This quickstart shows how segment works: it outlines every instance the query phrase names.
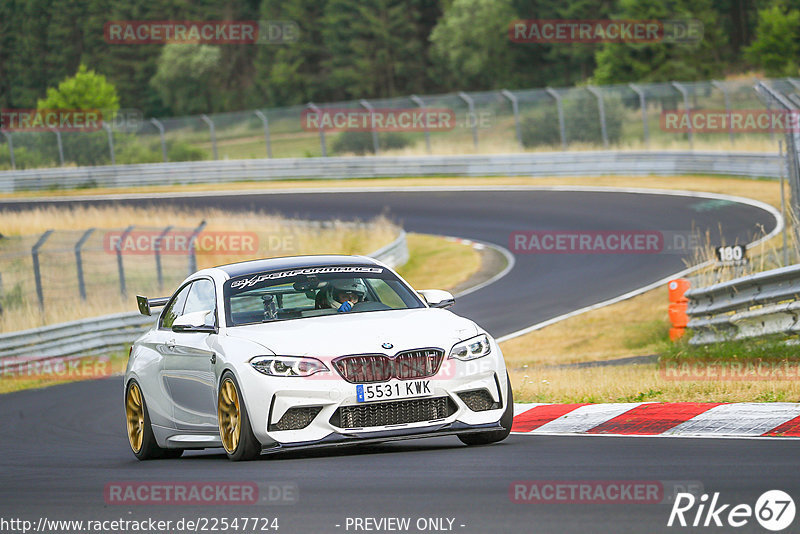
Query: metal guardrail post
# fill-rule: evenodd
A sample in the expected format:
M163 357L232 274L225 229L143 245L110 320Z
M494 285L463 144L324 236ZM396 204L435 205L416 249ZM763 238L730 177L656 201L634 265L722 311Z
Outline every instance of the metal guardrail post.
M196 241L197 237L207 224L204 219L193 231L192 235L190 236L189 245L190 249L189 258L189 273L190 275L197 271L196 250Z
M424 125L424 132L426 144L427 153L431 155L431 150L430 133L428 128L427 121L423 121ZM419 107L424 110L426 106L422 99L416 95L411 95L409 98Z
M457 94L468 106L469 112L473 123L472 126L472 130L474 147L477 151L479 142L478 140L477 119L475 112L474 100L465 92L462 91Z
M733 127L731 119L731 107L729 94L727 88L724 83L720 82L721 81L712 80L711 83L712 86L720 90L723 94L724 102L726 113L727 118L729 126L729 135L730 141L732 145L735 143L735 139Z
M267 155L268 158L272 158L271 144L269 126L268 118L264 113L259 110L255 110L254 113L262 122L263 126L265 139Z
M79 292L81 299L85 301L87 299L86 292L83 268L82 253L82 248L88 239L96 229L90 228L83 234L74 247L74 253L75 255Z
M374 110L373 106L365 99L361 99L359 102L361 106L362 106L370 112L370 122L373 145L374 152L375 156L379 154L379 140L378 133L375 129L375 125Z
M3 292L2 273L0 273L0 316L2 316L3 312L3 306L2 302Z
M165 137L165 130L162 123L158 120L154 118L151 118L150 121L159 131L161 148L162 150L162 158L164 163L167 163L168 161L167 151Z
M209 126L210 136L211 141L212 145L213 159L218 160L218 156L217 143L214 123L206 114L202 114L201 119Z
M136 226L132 225L126 228L121 235L119 240L115 247L116 253L118 272L120 291L120 293L123 298L127 297L126 283L121 248L124 241L133 229Z
M164 237L170 232L173 227L171 224L162 231L156 239L154 245L155 248L154 253L155 258L158 286L160 290L163 289L163 274L161 260L161 243Z
M12 135L6 131L0 130L3 134L7 141L9 147L10 163L11 161L12 170L16 170L15 156L14 151Z
M325 135L324 129L322 126L322 122L320 119L319 124L320 124L319 131L321 150L322 157L327 157L327 151ZM307 103L307 107L316 113L321 115L321 109L312 102Z
M557 107L561 142L563 150L567 150L567 139L564 115L563 105L561 96L553 89L548 87L544 90L555 99Z
M60 131L52 127L51 130L56 136L58 150L60 163L61 167L65 166L65 162L64 155L62 140Z
M605 113L604 104L601 92L596 87L590 86L586 86L587 90L596 97L601 129L601 134L603 141L604 148L608 148L609 144L606 121L606 117Z
M646 104L646 96L645 91L635 84L631 83L632 84L627 85L638 95L640 104L642 118L643 128L643 136L645 145L649 147L649 130L647 117Z
M40 311L44 313L44 300L39 258L39 250L50 236L53 232L52 228L43 233L31 249L35 284Z
M514 114L515 127L517 140L520 146L520 148L524 148L521 131L521 127L520 123L519 112L518 99L514 94L504 88L500 93L511 102L513 114Z
M108 143L110 155L111 163L112 165L116 165L115 152L113 138L112 129L108 124L104 123L103 126L107 133Z
M686 113L688 129L688 137L690 149L693 149L693 131L691 121L691 113L689 100L688 96L688 92L684 86L677 82L671 82L671 84L674 88L680 92L683 97L685 114Z

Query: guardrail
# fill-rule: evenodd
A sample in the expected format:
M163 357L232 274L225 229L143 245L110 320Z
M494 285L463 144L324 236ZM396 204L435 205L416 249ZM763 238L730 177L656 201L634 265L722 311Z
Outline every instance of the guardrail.
M689 300L687 314L690 319L686 327L694 332L689 344L702 344L781 333L800 333L800 265L792 265L743 277L706 287L688 290L685 295Z
M466 176L574 176L712 174L778 178L781 174L781 159L777 154L679 151L588 151L485 155L424 156L390 157L386 156L260 159L60 168L0 172L0 192L98 187L120 187L174 184L200 184L242 181L266 181L286 179L337 179L451 175Z
M68 357L82 354L103 355L121 351L137 337L153 325L154 318L141 315L136 311L80 320L0 335L0 370L11 364L18 364L21 360L26 361L44 360L59 357ZM405 230L393 242L368 255L392 267L401 265L407 261L409 256Z

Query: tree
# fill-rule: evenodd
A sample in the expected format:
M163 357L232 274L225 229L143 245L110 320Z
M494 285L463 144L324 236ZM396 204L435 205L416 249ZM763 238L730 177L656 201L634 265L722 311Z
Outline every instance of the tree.
M218 47L209 45L177 44L164 45L158 61L157 72L151 80L151 86L157 90L163 100L175 114L189 114L208 113L217 110L220 81L220 64L221 52Z
M745 58L753 64L764 69L766 76L795 76L798 72L797 56L800 51L800 11L793 8L786 8L776 5L769 8L759 11L756 38L745 50Z
M105 76L97 74L94 70L88 70L85 65L81 65L75 75L59 83L58 88L48 88L46 98L38 101L38 109L96 109L114 112L119 109L119 99L115 87L107 81Z
M510 0L454 0L432 32L430 38L432 45L431 52L434 63L449 79L452 85L467 90L496 88L508 85L513 76L513 66L509 59L512 54L512 44L508 36L508 30L510 23L519 18L514 11Z
M597 67L593 75L593 82L603 84L635 82L661 82L673 80L703 80L710 79L722 73L725 66L720 52L725 48L726 37L720 28L717 11L713 9L712 0L620 0L620 9L615 18L642 20L699 19L703 24L703 36L699 42L689 43L656 42L634 43L606 43L596 54Z
M326 6L322 34L328 56L322 62L325 70L329 73L328 82L333 100L372 97L390 97L422 89L425 75L422 43L417 39L414 14L407 0L373 0L367 3L357 0L330 0Z

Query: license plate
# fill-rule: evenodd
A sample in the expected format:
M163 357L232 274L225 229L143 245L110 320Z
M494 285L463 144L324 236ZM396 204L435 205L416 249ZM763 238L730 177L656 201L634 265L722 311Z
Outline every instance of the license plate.
M398 381L387 383L356 385L357 402L368 402L428 396L432 395L432 391L429 380Z

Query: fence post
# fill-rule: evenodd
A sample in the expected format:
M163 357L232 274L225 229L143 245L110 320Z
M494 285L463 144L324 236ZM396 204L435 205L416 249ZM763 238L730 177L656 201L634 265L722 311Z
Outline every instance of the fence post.
M423 121L424 127L424 132L426 144L427 153L431 155L431 149L430 134L427 123L427 119ZM421 98L416 95L411 95L409 98L423 110L426 107L424 102Z
M158 120L154 118L151 118L150 121L152 124L156 126L159 131L163 162L168 162L167 151L165 139L165 130L162 123Z
M693 151L693 131L692 127L690 109L690 105L688 96L688 92L682 84L673 81L671 84L674 88L680 92L683 97L685 111L687 120L688 132L688 137L690 148Z
M168 225L156 239L155 244L155 248L154 253L156 265L157 277L159 290L163 289L163 276L161 260L161 242L166 235L170 232L173 227L172 225Z
M567 140L565 123L564 114L561 96L553 89L548 87L544 90L555 99L557 107L559 123L560 134L562 147L563 150L567 150Z
M104 123L103 126L107 133L110 156L112 165L116 165L115 154L113 139L112 130L109 125Z
M510 101L514 115L515 127L517 140L521 148L524 148L521 132L521 128L519 116L519 111L518 100L514 94L504 88L502 91L501 89L501 94Z
M467 94L462 91L457 94L461 99L467 103L472 123L472 127L473 139L474 147L477 152L478 146L477 116L476 118L474 103L473 99Z
M785 187L784 159L783 146L783 141L779 139L780 178L780 182L781 214L784 219L784 224L782 230L783 254L783 265L784 267L788 265L788 257L786 221Z
M206 221L204 219L194 230L190 238L189 243L190 248L189 259L189 275L193 274L197 270L196 253L196 239L199 233L203 230L206 225Z
M320 143L321 147L322 157L327 157L326 141L325 136L324 128L322 126L321 116L318 122L320 125L319 129ZM321 114L321 110L312 102L307 103L307 107L319 115Z
M82 254L81 255L82 248L94 231L94 228L90 228L83 234L74 247L74 251L76 262L77 273L79 292L81 299L85 301L87 299L83 269Z
M587 86L587 90L596 97L600 121L601 129L601 133L603 141L604 148L608 149L609 143L607 131L606 118L602 96L601 92L595 87L591 86Z
M375 155L379 155L379 140L377 131L375 130L374 115L374 109L370 103L366 99L361 99L359 102L361 106L362 106L370 112L370 126L372 137L374 151Z
M720 90L723 94L724 102L728 124L729 124L729 136L732 146L735 142L735 138L731 118L731 108L729 94L725 85L721 82L712 79L711 84L712 86Z
M259 110L255 110L254 113L262 122L264 131L266 147L267 155L268 158L272 158L271 143L270 136L268 119L264 113Z
M201 119L209 126L211 143L212 143L213 159L218 161L218 156L217 143L215 131L215 126L213 122L206 114L202 114Z
M115 245L117 261L119 282L120 288L120 293L123 298L127 297L127 293L126 286L124 268L121 249L122 244L130 232L134 229L134 224L126 228L121 235L117 244Z
M649 149L649 131L647 118L646 105L646 94L640 87L632 83L628 86L638 95L640 104L642 118L643 128L643 136L645 144Z
M39 250L50 236L53 232L52 228L43 233L32 248L32 258L35 284L40 311L44 313L44 304L43 289L41 279L41 275L39 259Z
M60 131L52 127L51 130L56 136L58 151L59 155L60 165L63 167L65 164L63 148L62 140Z
M16 170L15 157L13 145L12 135L6 131L0 130L2 132L8 143L9 149L10 159L12 170Z

